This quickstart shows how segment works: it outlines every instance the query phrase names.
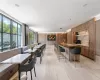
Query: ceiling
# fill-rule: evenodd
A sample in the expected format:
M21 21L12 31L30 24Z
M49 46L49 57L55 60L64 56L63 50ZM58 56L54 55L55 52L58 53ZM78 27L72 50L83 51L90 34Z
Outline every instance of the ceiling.
M82 23L92 18L96 15L100 13L100 0L3 0L1 1L0 2L0 9L4 11L5 12L18 20L23 23L25 23L31 27L36 31L41 32L60 32L65 31L70 28L80 24L81 23ZM15 6L16 5L18 6ZM63 29L60 29L61 28Z

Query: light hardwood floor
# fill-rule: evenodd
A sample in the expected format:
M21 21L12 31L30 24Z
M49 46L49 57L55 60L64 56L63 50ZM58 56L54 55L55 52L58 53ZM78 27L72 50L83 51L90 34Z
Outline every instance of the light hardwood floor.
M58 60L56 55L54 51L54 46L50 45L47 45L46 50L44 54L42 63L40 65L39 60L40 59L37 59L36 68L37 77L34 76L34 70L33 73L33 80L100 80L100 61L99 56L97 59L99 60L95 62L89 59L82 56L81 56L80 60L82 61L76 63L76 67L75 68L75 64L74 62L70 62L67 60L68 61L62 60L59 62L59 60ZM32 80L30 78L30 73L28 73L28 80ZM25 77L23 77L22 80L25 80Z

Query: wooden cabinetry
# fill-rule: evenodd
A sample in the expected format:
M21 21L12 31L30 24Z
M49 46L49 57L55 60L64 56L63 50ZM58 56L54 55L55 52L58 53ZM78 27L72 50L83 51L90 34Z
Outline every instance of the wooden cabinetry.
M95 57L96 53L96 30L95 23L92 21L91 20L89 26L90 24L90 26L88 30L89 32L89 57L94 60L95 60L96 55Z
M85 46L82 46L81 54L86 57L90 56L89 55L89 47Z
M67 42L68 44L72 44L73 42L73 38L72 31L71 31L67 33Z
M88 31L89 34L89 47L88 47L88 51L87 51L87 49L84 48L85 50L82 51L87 51L88 52L88 55L86 54L86 52L84 52L84 54L83 55L90 58L90 59L95 60L96 57L96 25L95 25L95 20L93 19L76 27L72 28L72 33L74 33L74 32ZM72 40L72 41L74 41ZM72 34L73 35L73 34ZM82 53L83 53L83 52Z
M63 43L61 42L67 43L67 33L57 33L56 36L56 42L59 44Z
M77 39L76 36L75 32L72 33L73 43L75 43Z

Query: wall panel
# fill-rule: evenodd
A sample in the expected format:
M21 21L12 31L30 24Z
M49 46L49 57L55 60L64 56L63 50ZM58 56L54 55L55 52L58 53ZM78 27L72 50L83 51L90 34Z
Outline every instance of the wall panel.
M96 22L96 54L100 56L100 20L99 20L97 21Z
M88 55L88 57L94 60L95 60L96 52L96 29L95 20L93 19L89 20L91 21L87 21L87 22L80 25L76 27L72 28L72 33L75 32L88 31L89 33L89 51L87 55ZM83 56L85 53L84 51L84 53ZM73 42L73 39L72 40Z

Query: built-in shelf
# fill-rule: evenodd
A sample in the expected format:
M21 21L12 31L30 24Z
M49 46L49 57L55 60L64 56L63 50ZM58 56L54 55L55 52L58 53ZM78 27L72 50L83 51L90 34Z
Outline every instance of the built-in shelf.
M83 34L85 35L75 35L78 36L88 36L88 34Z

